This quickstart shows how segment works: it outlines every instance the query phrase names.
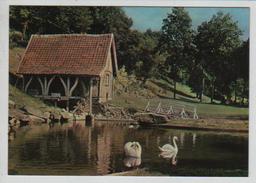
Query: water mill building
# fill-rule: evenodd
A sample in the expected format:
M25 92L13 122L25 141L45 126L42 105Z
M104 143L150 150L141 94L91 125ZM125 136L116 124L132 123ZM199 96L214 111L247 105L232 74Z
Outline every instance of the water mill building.
M116 74L118 69L114 37L113 34L62 34L58 35L32 35L26 49L16 73L22 76L22 87L25 92L31 95L42 99L51 101L58 105L65 107L69 109L70 104L82 99L89 99L91 108L92 101L96 101L100 103L111 100L113 96L113 78Z

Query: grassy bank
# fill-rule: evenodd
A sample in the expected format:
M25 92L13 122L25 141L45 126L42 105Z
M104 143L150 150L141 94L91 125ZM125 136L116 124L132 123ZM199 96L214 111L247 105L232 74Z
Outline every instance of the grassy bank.
M160 101L163 106L167 106L167 108L171 104L175 106L180 106L182 105L189 106L190 109L196 106L199 116L199 117L230 118L239 118L248 119L248 111L249 111L247 107L238 107L219 104L218 105L219 101L214 100L216 104L210 104L210 98L207 96L203 96L203 103L199 103L198 99L196 98L196 94L191 91L190 87L181 83L177 83L177 93L176 98L178 99L173 99L173 86L172 81L167 78L165 79L149 79L143 86L139 84L136 86L131 87L127 92L122 91L115 95L113 99L110 103L116 105L128 108L135 108L142 111L150 100L151 105L156 107ZM46 107L41 101L24 94L18 93L14 87L10 86L10 98L15 101L21 105L28 104L37 107L42 108ZM17 47L10 49L10 72L15 73L18 67L20 58L26 49ZM129 84L129 76L124 76L123 79L126 79Z
M128 108L134 108L138 110L144 110L148 102L150 102L150 105L155 109L158 105L160 101L163 107L169 107L170 105L180 107L184 105L186 108L192 110L195 106L197 109L198 116L206 118L208 117L213 118L237 118L248 119L248 114L249 112L248 107L240 107L220 104L218 100L213 104L210 103L210 97L204 96L202 104L195 96L196 94L192 92L188 86L179 83L177 87L177 95L176 99L173 99L173 93L172 86L169 81L159 80L150 80L146 82L145 87L137 86L137 88L131 90L126 92L120 92L114 96L114 98L111 102L111 104Z
M17 108L21 108L25 106L28 106L32 108L37 109L43 112L49 111L53 111L57 109L53 106L45 104L42 100L36 98L28 95L23 92L20 90L11 85L9 85L9 99L15 102Z

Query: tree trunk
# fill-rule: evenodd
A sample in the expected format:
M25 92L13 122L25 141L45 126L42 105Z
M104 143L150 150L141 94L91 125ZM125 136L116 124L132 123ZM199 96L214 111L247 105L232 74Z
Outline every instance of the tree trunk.
M235 83L234 94L235 95L234 98L235 96L234 102L236 105L237 101L237 85Z
M22 41L24 41L26 34L27 27L28 25L28 21L26 21L26 23L25 21L23 25L22 36Z
M174 80L174 87L173 98L176 99L176 80Z
M213 103L214 95L214 84L212 83L211 97L211 103Z
M243 96L245 96L245 92L246 88L245 90L246 86L245 81L243 85L242 98L242 105L244 105L244 101L245 97Z
M202 82L202 88L200 96L200 101L202 104L203 99L204 87L205 83L205 79L203 77Z

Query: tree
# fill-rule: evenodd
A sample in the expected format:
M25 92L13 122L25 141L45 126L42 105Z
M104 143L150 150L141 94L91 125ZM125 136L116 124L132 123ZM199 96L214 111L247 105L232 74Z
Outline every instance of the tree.
M159 46L162 52L167 52L168 55L166 59L165 63L168 68L168 72L171 78L174 82L174 93L173 97L176 98L176 82L180 79L180 75L181 71L185 68L186 64L191 60L190 55L191 57L192 42L193 38L192 21L188 13L184 8L173 8L172 11L163 21L162 31Z
M223 98L225 94L229 99L231 91L229 87L234 78L233 74L233 61L231 57L233 50L237 48L240 44L240 36L242 32L238 27L237 22L234 22L229 14L224 14L221 12L219 12L211 18L208 22L204 22L199 26L197 30L198 32L195 38L195 43L197 47L198 51L198 61L202 66L205 70L208 75L211 84L210 89L211 87L211 101L212 103L215 95L215 91L221 95L220 97Z
M129 57L127 57L127 51L131 45L127 44L132 41L129 40L133 34L130 29L133 23L131 18L128 17L122 9L123 8L117 7L90 7L90 13L93 20L93 22L91 26L91 31L90 29L89 33L97 34L106 33L113 33L115 38L116 47L118 60L119 60L119 65L123 65L126 66L127 71L130 73L129 61Z
M234 67L236 71L235 73L234 71L234 80L232 84L232 89L234 92L235 98L234 103L238 102L237 101L237 96L241 97L242 98L241 103L244 103L244 98L249 98L249 39L245 41L244 41L242 45L233 51L232 58L234 61Z
M11 30L17 31L22 33L22 41L27 43L32 33L33 34L59 34L80 33L85 33L89 31L92 23L92 18L89 11L89 7L72 7L42 6L10 6L10 26Z

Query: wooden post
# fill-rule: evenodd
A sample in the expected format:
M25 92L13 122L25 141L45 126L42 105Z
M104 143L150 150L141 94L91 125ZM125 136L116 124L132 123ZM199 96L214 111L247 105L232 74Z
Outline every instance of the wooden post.
M150 106L150 102L149 100L144 110L145 112L149 112L150 111L149 106Z
M48 95L47 90L47 84L48 86L47 82L47 78L48 77L44 76L44 94L42 95L47 96Z
M197 110L195 106L194 108L193 115L193 119L198 119L199 118L197 114Z
M72 96L72 94L78 84L79 80L79 79L80 78L76 77L75 81L72 87L71 88L69 83L69 89L68 87L69 91L69 96Z
M49 81L46 88L45 95L48 96L49 95L49 91L51 83L52 83L56 76L52 76Z
M90 84L89 97L90 102L88 103L90 103L89 106L89 113L91 116L92 112L92 87L93 81L91 77L90 80Z
M42 96L46 95L45 94L45 87L39 75L37 78L37 79L39 83L40 83Z
M100 89L101 83L101 79L99 77L98 82L98 87L97 85L98 89L98 102L100 102Z
M159 102L158 106L155 111L155 113L159 113L162 112L161 107L161 102Z
M66 86L66 92L65 92L67 97L69 97L70 93L70 77L67 77L67 86L66 84L67 88Z
M27 92L27 90L33 78L33 76L30 76L30 78L28 82L26 83L24 91L25 91L26 94Z
M69 111L69 104L70 90L70 78L68 75L67 80L67 85L65 93L67 98L66 106L66 110Z

